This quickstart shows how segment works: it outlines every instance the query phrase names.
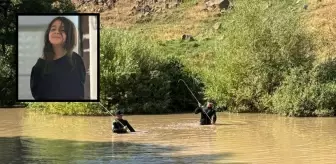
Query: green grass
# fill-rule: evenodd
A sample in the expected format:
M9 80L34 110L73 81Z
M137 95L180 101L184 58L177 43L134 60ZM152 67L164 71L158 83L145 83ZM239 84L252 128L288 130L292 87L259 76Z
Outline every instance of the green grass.
M48 103L46 102L42 103L41 102L37 103L28 103L28 108L32 111L38 112L46 114L50 114L69 115L79 115L83 116L88 115L93 115L97 116L104 115L110 115L109 113L105 111L96 103L76 103L56 102L52 102ZM115 110L115 107L111 109Z
M186 17L182 16L182 10L192 6L194 2L187 3L172 16L164 18L160 21L150 21L126 30L107 28L101 31L101 94L102 100L106 105L106 97L113 97L113 108L119 108L129 113L172 113L193 110L196 104L190 94L183 85L177 83L177 79L184 79L201 100L210 99L215 100L218 107L226 107L231 112L261 112L274 113L289 116L334 116L336 112L336 107L335 61L330 59L322 63L316 59L317 45L313 41L313 35L307 31L302 22L302 3L296 3L289 0L281 1L274 1L253 0L249 1L236 1L234 11L224 12L220 18L212 18L203 20L194 35L196 42L181 41L173 32L184 26L173 26L174 23L181 25ZM170 30L173 39L165 40L156 36ZM221 22L221 28L216 30L211 27L217 22ZM57 107L52 107L56 111L66 112ZM76 111L75 107L69 110ZM162 29L161 33L157 30Z

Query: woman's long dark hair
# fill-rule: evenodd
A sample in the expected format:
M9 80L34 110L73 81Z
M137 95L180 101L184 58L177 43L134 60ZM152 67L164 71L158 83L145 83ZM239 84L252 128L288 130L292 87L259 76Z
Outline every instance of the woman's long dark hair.
M64 31L66 35L66 39L64 44L63 47L66 52L67 57L68 56L71 66L73 66L75 65L73 60L72 59L72 54L73 50L77 43L77 35L76 28L73 22L68 19L69 18L63 17L55 17L50 23L45 33L44 40L43 57L46 61L45 73L50 72L50 65L51 61L53 61L55 54L51 42L50 44L49 35L50 31L53 23L58 20L62 22L62 24L64 27Z

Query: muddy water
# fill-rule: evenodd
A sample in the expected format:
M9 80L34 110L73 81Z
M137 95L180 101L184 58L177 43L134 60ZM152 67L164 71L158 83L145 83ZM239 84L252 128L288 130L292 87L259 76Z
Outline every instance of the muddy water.
M194 114L154 115L148 116L138 115L125 117L138 132L127 134L111 134L111 127L112 117L81 117L65 116L43 115L35 113L29 113L22 109L0 109L0 163L111 163L115 164L120 163L216 163L254 163L258 164L281 163L295 164L304 163L323 164L336 163L336 118L289 118L272 115L256 114L239 114L219 113L217 125L203 126L198 125L199 115Z

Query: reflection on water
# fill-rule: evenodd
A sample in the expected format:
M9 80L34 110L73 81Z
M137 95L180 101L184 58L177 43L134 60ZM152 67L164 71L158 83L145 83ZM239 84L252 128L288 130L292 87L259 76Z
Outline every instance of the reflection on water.
M153 144L147 144L124 142L104 142L82 141L61 140L24 137L0 137L1 148L0 147L1 152L0 161L11 163L93 163L192 163L196 161L203 163L211 162L212 163L218 159L231 155L226 153L210 155L194 155L184 156L184 155L175 157L168 155L181 150L181 147L169 146L164 146ZM114 151L117 148L121 148L122 146L123 150ZM13 149L7 150L2 149L4 147Z
M26 112L21 109L0 109L0 163L134 163L266 163L335 163L336 159L336 118L289 118L272 115L256 114L237 114L219 113L217 126L202 126L198 125L199 115L190 114L168 115L155 115L147 116L141 115L125 117L138 132L127 134L111 134L111 117L83 117L44 115Z

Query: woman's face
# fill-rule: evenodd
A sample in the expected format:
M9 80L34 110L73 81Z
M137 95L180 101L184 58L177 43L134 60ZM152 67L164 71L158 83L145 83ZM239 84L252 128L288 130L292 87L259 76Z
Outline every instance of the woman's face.
M57 21L54 21L50 29L49 34L49 40L52 45L63 45L66 39L66 35L64 30L64 26L60 20L55 20Z

